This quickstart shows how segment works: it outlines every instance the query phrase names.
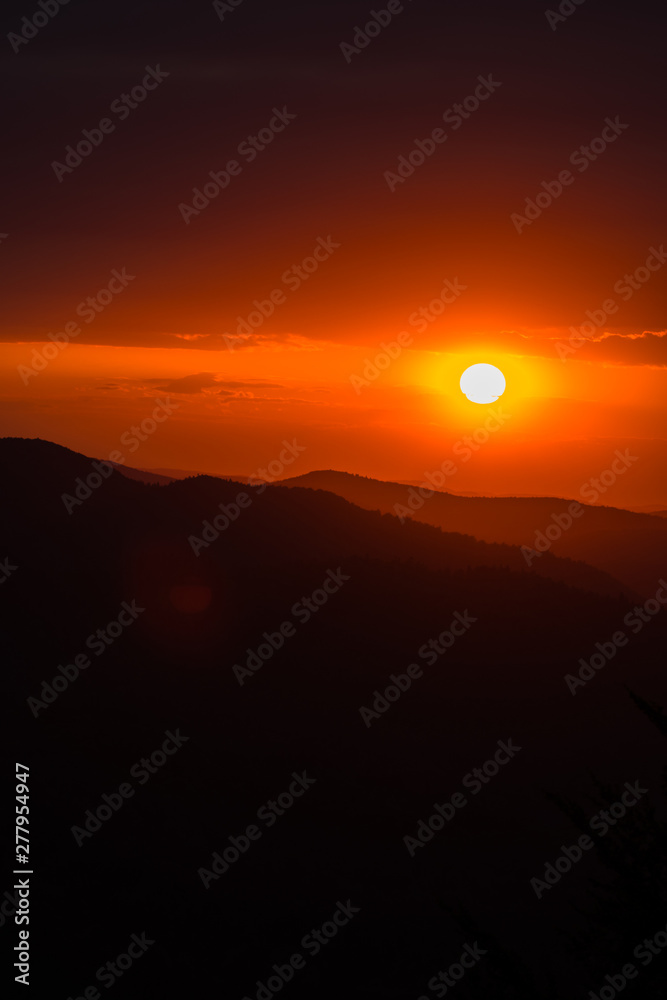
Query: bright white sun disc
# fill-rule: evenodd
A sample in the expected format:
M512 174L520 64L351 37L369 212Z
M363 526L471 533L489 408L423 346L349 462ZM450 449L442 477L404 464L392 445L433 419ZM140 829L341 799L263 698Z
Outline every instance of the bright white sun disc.
M468 367L463 373L460 380L460 389L470 401L481 404L486 404L494 402L504 393L506 386L506 381L502 372L495 366L483 363L479 363Z

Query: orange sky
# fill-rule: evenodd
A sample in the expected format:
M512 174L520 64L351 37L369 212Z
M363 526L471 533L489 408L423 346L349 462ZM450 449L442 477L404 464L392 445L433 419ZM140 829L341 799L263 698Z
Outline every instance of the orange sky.
M338 47L360 15L359 5L346 2L307 12L245 5L222 25L206 4L174 23L134 10L131 32L122 16L99 23L93 8L59 19L4 66L8 90L16 96L7 125L13 148L0 169L9 199L0 221L3 309L0 327L0 434L45 438L105 458L134 423L143 421L166 394L179 408L126 459L130 464L241 474L263 467L294 437L307 449L285 474L330 467L386 478L419 480L449 457L457 441L484 425L486 409L461 397L459 374L475 361L496 364L508 378L502 405L511 416L451 479L453 491L579 494L580 485L606 469L618 448L633 447L640 458L610 490L609 503L667 505L665 230L655 204L663 188L661 34L648 18L638 19L626 47L625 18L584 5L554 32L534 5L464 7L425 2L405 10L399 31L387 31L350 63ZM52 167L154 65L166 76L74 169L59 176ZM242 167L196 216L181 209L235 156ZM404 348L377 377L364 377L365 362L403 334ZM245 142L273 123L277 130L257 155L244 156ZM68 345L40 362L50 334ZM483 101L474 98L481 78L494 81ZM467 118L451 112L468 100ZM387 182L404 164L402 183Z
M376 378L365 362L380 353L380 348L299 341L231 351L99 347L71 343L24 386L15 366L29 362L37 345L3 345L2 422L6 435L46 437L85 453L106 458L119 449L127 464L147 468L177 468L228 474L251 474L279 455L284 439L294 440L306 449L283 474L292 476L317 468L337 468L381 478L419 480L453 457L458 471L446 484L456 492L579 494L580 485L609 467L617 449L629 446L639 459L600 502L622 505L660 504L667 499L665 487L665 368L518 355L493 346L493 338L480 338L485 345L453 353L418 349L416 333L413 346L404 348ZM467 401L457 386L461 371L480 360L495 364L507 375L507 391L498 404L488 407ZM130 430L152 414L157 399L175 404L172 414L140 443ZM478 430L467 460L455 462L455 446ZM482 431L491 410L503 417L490 435Z

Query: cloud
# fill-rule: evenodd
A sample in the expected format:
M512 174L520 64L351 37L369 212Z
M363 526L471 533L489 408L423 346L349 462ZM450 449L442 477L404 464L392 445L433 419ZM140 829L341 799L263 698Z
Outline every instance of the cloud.
M245 382L226 381L219 383L226 389L280 389L285 388L284 386L276 383L248 381Z
M222 395L228 394L230 390L240 390L281 389L285 387L276 383L256 381L226 381L220 373L203 372L186 376L172 380L166 383L160 381L156 386L160 391L178 394L193 394L209 389L215 389Z
M608 365L629 366L667 367L667 330L655 331L628 328L601 327L587 336L578 332L582 327L572 327L521 328L486 334L472 333L461 334L450 341L451 349L456 352L468 349L473 345L486 346L520 356L583 361Z
M629 366L667 367L667 330L645 330L640 327L599 327L581 343L577 338L582 325L486 329L482 325L472 328L444 324L426 334L414 348L428 351L459 353L476 346L520 356L556 359L562 358L610 365ZM322 339L288 333L237 335L173 333L150 331L105 331L86 330L72 343L75 350L77 344L123 347L139 347L215 351L220 355L220 361L238 351L252 352L293 351L323 352L337 348L354 348L377 349L378 340L368 330L364 337L350 339L346 330L337 338ZM284 388L274 383L228 383L221 373L202 372L171 380L159 379L144 380L144 385L157 386L161 391L188 394L231 388L257 390ZM8 328L0 331L0 342L29 344L44 343L49 339L43 328ZM578 346L571 354L558 345L573 346L568 343L573 336Z
M167 332L145 329L141 330L126 328L112 329L100 326L84 330L71 341L72 346L79 345L113 347L169 349L223 352L258 349L262 350L319 351L331 346L335 342L291 333L252 334L248 336L199 333ZM0 330L0 343L27 344L50 344L49 335L53 329L42 326L21 326L6 324Z
M336 346L338 342L312 338L307 336L286 333L282 334L224 335L224 339L217 334L215 339L224 340L225 347L231 350L260 348L320 351L327 347ZM206 349L206 345L197 345L202 349Z
M201 392L204 388L212 388L216 386L218 377L217 373L204 372L202 373L194 374L175 379L167 383L158 384L157 388L164 392L179 393L188 394Z
M667 330L634 332L601 331L588 337L578 337L574 334L554 343L554 348L558 347L558 355L566 359L599 362L612 365L629 366L667 367Z
M157 391L170 394L194 395L198 394L232 396L239 394L251 396L257 391L274 390L282 390L287 387L279 383L248 379L243 381L225 379L224 374L216 372L199 372L172 379L158 378L129 378L121 377L114 380L106 379L98 381L95 385L97 391L109 391L125 393L140 393L152 395Z

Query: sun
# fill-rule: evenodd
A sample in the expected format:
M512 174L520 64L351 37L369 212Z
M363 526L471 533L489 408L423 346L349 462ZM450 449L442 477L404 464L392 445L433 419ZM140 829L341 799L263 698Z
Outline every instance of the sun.
M495 366L483 363L479 363L468 367L463 373L460 380L460 389L470 401L480 404L486 404L494 402L504 393L506 386L506 381L502 372Z

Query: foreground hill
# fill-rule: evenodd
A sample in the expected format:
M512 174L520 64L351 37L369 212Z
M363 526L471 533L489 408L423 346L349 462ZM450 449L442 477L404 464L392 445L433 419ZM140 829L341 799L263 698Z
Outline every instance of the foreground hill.
M359 912L285 987L294 999L353 995L389 998L425 995L427 981L477 940L487 956L456 989L462 1000L490 996L512 1000L571 998L573 981L585 996L644 935L657 933L665 907L660 734L629 697L624 684L664 704L664 612L635 631L623 622L634 601L602 573L553 557L543 559L561 581L528 569L518 550L362 509L330 493L268 486L261 492L209 476L152 486L114 473L87 488L92 460L45 441L0 440L0 542L8 573L0 591L0 623L13 721L6 740L30 766L41 895L35 923L50 994L81 997L100 966L123 950L132 932L155 942L122 984L125 996L174 995L267 996L257 987L302 948L303 936L330 920L340 901ZM619 798L626 782L640 780L649 792L630 817L540 899L530 884L581 832L577 825ZM162 747L166 732L182 744L150 772L135 767ZM573 690L568 682L603 646L611 653ZM295 774L308 783L306 794L286 805ZM463 778L490 763L476 793ZM134 794L119 806L113 797L125 781ZM464 791L465 805L451 814L451 796ZM628 633L625 645L608 645L621 628ZM600 885L606 901L598 915Z

